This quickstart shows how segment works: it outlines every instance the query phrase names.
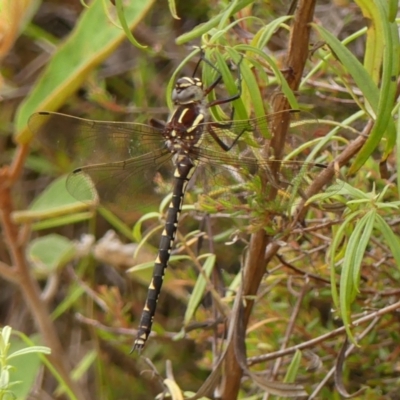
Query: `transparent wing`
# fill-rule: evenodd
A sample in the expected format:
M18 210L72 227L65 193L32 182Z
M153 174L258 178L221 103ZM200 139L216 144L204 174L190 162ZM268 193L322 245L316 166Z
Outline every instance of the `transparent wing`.
M210 129L222 140L231 140L239 136L246 140L250 137L258 139L262 138L266 139L270 139L273 135L278 127L287 122L292 126L292 132L295 126L307 117L311 120L315 120L312 115L294 110L285 110L283 111L266 115L262 117L246 120L227 121L218 123L214 122L209 122L198 125L203 127L204 132L210 131Z
M29 120L28 125L40 143L51 149L67 155L71 163L71 169L76 168L67 178L67 190L78 200L88 203L97 203L101 201L104 205L111 206L118 211L137 210L143 210L159 202L169 189L167 184L173 173L173 165L169 161L172 155L165 146L161 130L146 124L87 120L58 113L46 112L40 112L32 115Z
M70 174L67 179L67 189L75 198L83 202L90 203L96 203L100 202L108 206L115 206L117 211L138 210L142 210L159 202L166 193L161 183L170 181L173 173L173 165L169 162L173 154L164 149L160 149L144 155L124 161L104 164L94 164L84 167L79 168Z
M33 115L29 121L29 127L42 143L49 147L67 154L79 168L69 175L67 182L67 188L74 197L83 202L95 202L100 201L108 205L114 204L117 210L143 209L147 206L158 202L160 198L172 190L171 181L174 169L171 159L173 155L166 148L161 129L144 124L86 120L57 113L41 112ZM256 119L219 123L211 122L201 125L203 132L201 146L192 148L189 155L200 164L193 179L201 190L195 192L209 193L233 203L246 199L246 184L258 175L264 175L272 187L287 194L282 196L294 198L300 196L309 183L309 179L323 168L320 164L304 163L300 161L283 161L271 159L268 151L260 155L259 140L263 139L263 148L268 141L267 136L289 116L298 116L290 110ZM289 134L287 142L290 151L304 135L304 131L300 130L299 134ZM229 147L239 135L241 139L228 151L224 151L218 144L218 139Z
M199 165L196 180L197 193L205 194L215 200L214 206L208 209L220 210L241 210L243 204L248 204L251 199L258 198L259 204L267 210L276 214L283 213L305 198L305 191L311 183L313 178L325 168L323 165L293 161L269 160L261 160L256 158L235 156L229 154L218 153L218 158L214 151L202 149L199 156ZM271 202L270 193L273 187L277 194L276 198Z
M199 148L193 149L193 157L199 160L199 166L203 171L197 174L199 183L203 188L202 193L210 194L215 198L219 198L224 204L238 205L238 199L246 202L254 193L255 186L249 189L247 184L253 181L255 177L261 177L260 182L267 182L266 186L260 189L259 195L268 199L271 188L275 188L278 194L275 206L281 211L293 205L305 197L305 191L313 179L325 166L319 163L308 163L300 160L296 161L277 160L271 155L272 151L269 147L269 140L264 138L269 135L284 121L288 118L290 127L285 143L284 153L287 154L306 141L311 132L306 132L304 121L298 118L300 113L289 110L260 118L221 124L210 123L204 124L204 138ZM241 136L240 140L234 144L229 151L224 151L217 145L212 133L227 145L232 144L237 136ZM306 114L307 122L316 123L315 119ZM304 159L307 154L302 154Z
M75 164L74 167L92 164L98 164L122 161L143 155L164 146L162 130L145 124L122 122L100 121L89 120L51 112L41 112L31 115L27 125L41 143L50 149L59 150L68 155Z

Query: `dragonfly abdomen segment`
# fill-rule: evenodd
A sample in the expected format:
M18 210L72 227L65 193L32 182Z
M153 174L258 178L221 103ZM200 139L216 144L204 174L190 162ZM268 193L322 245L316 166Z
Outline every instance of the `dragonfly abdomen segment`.
M182 208L183 199L187 185L195 170L195 165L188 156L178 154L174 176L174 187L171 201L167 213L165 227L161 236L158 254L155 262L152 279L148 289L148 293L145 305L142 314L136 339L134 343L133 349L141 350L144 346L150 334L158 300L162 285L165 271L168 265L171 251L176 234L179 216Z

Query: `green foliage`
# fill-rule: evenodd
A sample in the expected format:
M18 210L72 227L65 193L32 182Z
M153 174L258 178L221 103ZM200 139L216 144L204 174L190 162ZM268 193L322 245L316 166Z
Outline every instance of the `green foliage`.
M215 265L216 259L215 255L211 254L207 255L208 254L202 256L205 260L202 269L194 287L189 301L187 306L183 322L184 322L184 326L189 324L192 320L194 316L196 311L205 295L207 286L212 289L212 285L210 281L210 276ZM182 331L178 336L184 337L184 327Z
M27 128L27 122L30 115L39 110L55 110L64 104L65 100L79 88L93 69L101 63L121 42L125 36L124 31L118 29L109 22L102 6L103 0L96 0L82 13L81 17L69 39L61 45L32 91L29 96L19 108L16 122L17 132L16 141L24 143L30 140L30 132ZM125 29L132 28L137 25L153 2L152 1L131 2L124 10Z
M60 226L67 225L87 220L93 217L93 212L87 211L90 210L89 204L80 202L73 198L66 189L66 175L52 182L40 195L36 197L27 210L19 211L14 214L14 220L18 223L33 223L33 229L39 230L53 228Z
M390 186L385 187L380 194L376 194L374 189L371 193L363 192L345 183L339 191L335 192L335 196L343 196L342 200L346 205L346 210L342 224L336 233L330 251L331 285L333 299L336 307L340 308L343 321L349 338L355 343L357 343L351 331L351 306L360 292L359 288L361 273L361 267L364 261L367 247L373 237L379 237L383 239L381 243L386 243L389 247L398 267L400 267L400 240L394 233L387 221L391 217L393 210L397 210L400 206L400 201L385 201L385 196ZM340 296L337 291L336 272L336 265L341 265L340 282ZM340 255L339 260L335 255Z
M395 141L395 128L391 113L393 103L396 90L396 82L393 78L399 74L399 59L395 55L400 49L397 27L394 23L388 24L386 20L387 16L383 2L377 1L368 13L373 22L367 33L368 40L366 47L366 53L365 66L361 65L358 61L346 47L342 46L335 36L331 34L320 26L314 25L321 35L333 50L334 54L341 62L346 71L351 75L357 85L363 93L376 118L374 126L362 151L359 152L355 161L349 172L354 173L362 166L378 145L386 132L387 147L386 148L385 159L393 149ZM377 72L379 73L381 64L383 66L381 84L381 88L377 86ZM365 2L372 6L373 2ZM370 33L372 28L374 32Z
M76 253L74 246L66 237L55 234L51 234L46 236L32 240L28 248L28 252L27 256L33 267L34 272L36 273L38 278L46 278L51 274L56 272L60 268L64 266L72 260Z
M11 341L12 330L9 326L5 326L1 329L0 338L0 400L17 399L21 399L28 395L40 364L40 359L36 356L31 356L39 353L44 354L50 354L50 348L42 346L36 346L22 347L22 343L17 340Z

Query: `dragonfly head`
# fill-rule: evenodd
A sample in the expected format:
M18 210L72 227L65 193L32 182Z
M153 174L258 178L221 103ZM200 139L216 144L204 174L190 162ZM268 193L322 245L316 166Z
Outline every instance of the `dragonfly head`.
M202 81L198 78L186 77L178 79L172 92L172 100L175 105L181 105L193 103L202 101L204 97L203 90L203 85Z

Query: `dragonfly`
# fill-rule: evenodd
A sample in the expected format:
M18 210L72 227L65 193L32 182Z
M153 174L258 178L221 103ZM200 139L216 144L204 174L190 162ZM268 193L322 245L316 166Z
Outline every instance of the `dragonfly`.
M252 119L217 122L211 116L210 110L214 107L233 102L241 96L241 79L239 71L238 92L232 96L208 101L208 95L222 82L222 74L218 74L212 83L207 88L195 74L200 61L210 62L202 57L192 75L177 79L172 94L173 109L166 121L151 119L148 124L129 122L117 122L88 120L54 112L37 112L30 117L28 126L42 144L65 153L79 166L67 178L67 190L78 200L88 203L116 204L121 208L139 207L148 200L139 194L149 191L160 192L160 181L171 183L172 197L166 213L164 229L162 233L147 297L132 350L141 351L149 338L163 279L171 254L186 191L194 177L198 186L209 192L221 189L222 196L229 200L229 188L235 181L241 188L257 174L266 174L269 186L287 192L290 187L302 188L305 172L324 167L320 164L275 160L265 153L263 157L256 156L245 137L264 137L265 133L283 120L291 110ZM235 199L240 195L236 193L230 198ZM243 191L239 190L241 197L245 196Z

